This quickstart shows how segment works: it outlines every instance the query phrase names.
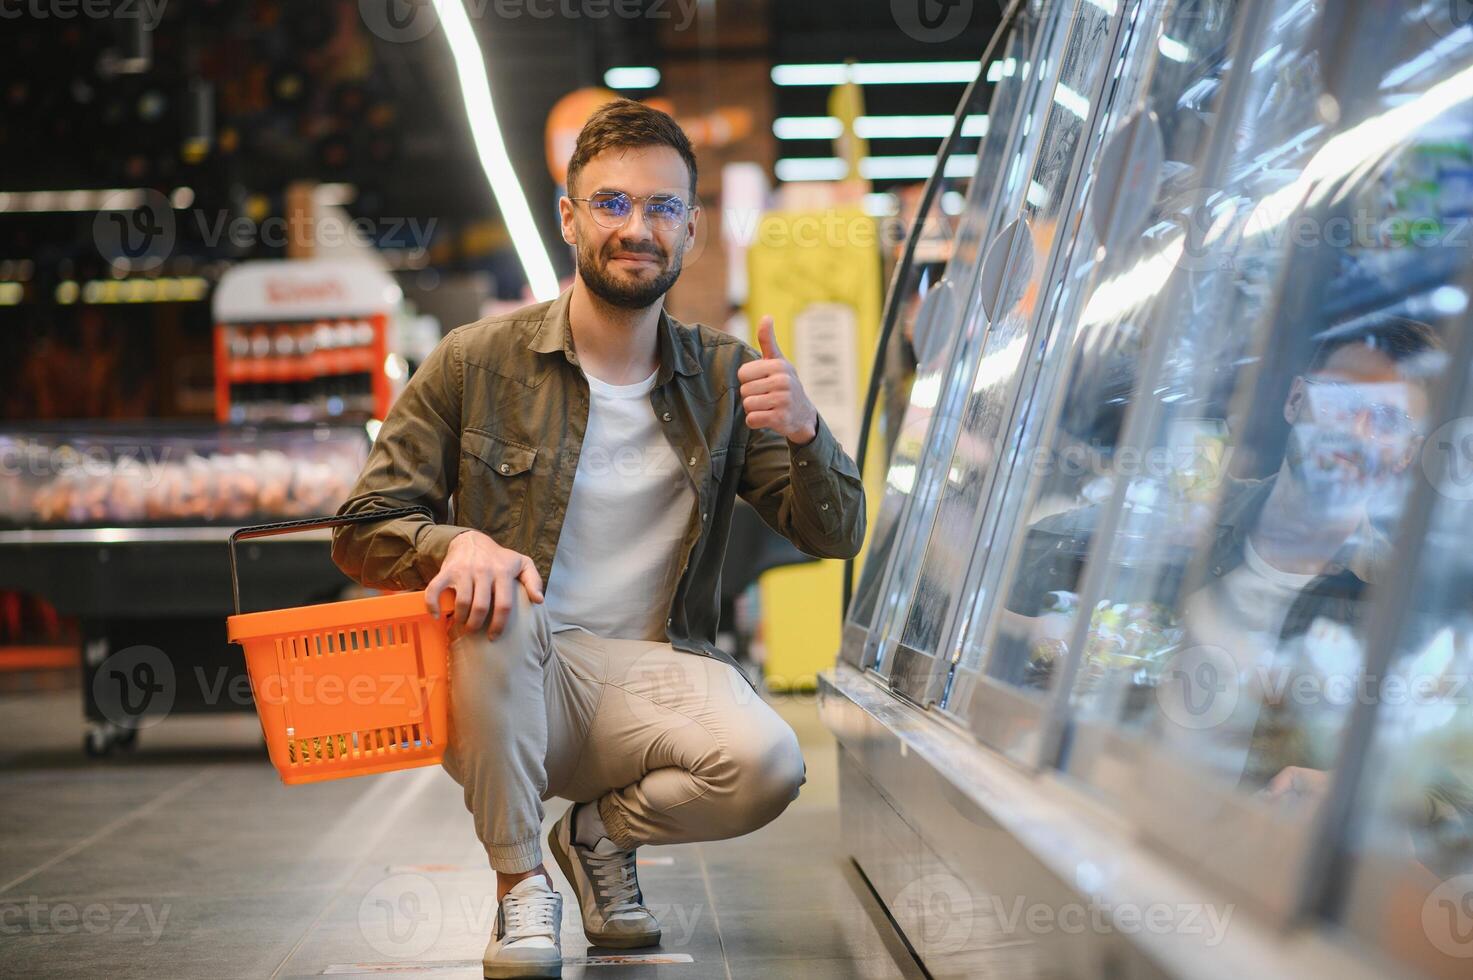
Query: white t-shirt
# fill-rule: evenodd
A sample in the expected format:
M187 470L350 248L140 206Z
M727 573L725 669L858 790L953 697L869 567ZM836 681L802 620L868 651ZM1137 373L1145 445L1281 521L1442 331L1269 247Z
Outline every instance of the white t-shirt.
M1175 700L1187 694L1169 686L1160 692L1169 717L1187 721L1180 732L1166 726L1168 741L1175 735L1183 740L1181 750L1227 779L1236 779L1243 773L1266 692L1275 685L1274 664L1280 649L1280 635L1292 605L1317 575L1285 572L1270 564L1245 539L1243 563L1186 599L1183 621L1188 633L1188 650L1178 665L1188 670L1199 669L1196 661L1208 662L1219 675L1230 671L1236 679L1221 678L1228 700L1216 706L1222 715L1205 714L1196 720ZM1202 691L1192 691L1192 697L1201 697Z
M680 459L666 439L649 398L657 376L653 374L642 382L618 387L587 376L590 392L589 417L573 485L545 595L546 611L553 631L580 628L606 639L664 640L667 613L678 579L679 548L695 505L695 495Z

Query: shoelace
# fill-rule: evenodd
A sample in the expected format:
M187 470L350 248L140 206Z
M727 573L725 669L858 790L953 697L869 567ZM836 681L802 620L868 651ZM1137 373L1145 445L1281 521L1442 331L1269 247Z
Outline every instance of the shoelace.
M535 893L527 896L508 896L503 905L506 928L505 939L510 940L541 936L556 938L554 919L558 905L558 895Z
M585 856L607 914L615 914L636 911L641 908L635 900L638 888L637 880L634 873L634 852L624 852L608 855L599 855L590 851Z

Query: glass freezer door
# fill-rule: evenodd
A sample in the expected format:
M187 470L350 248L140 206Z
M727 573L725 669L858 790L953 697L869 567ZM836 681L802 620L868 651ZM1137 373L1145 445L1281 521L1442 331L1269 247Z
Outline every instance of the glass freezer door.
M1082 3L1076 12L1033 162L1017 219L992 247L985 261L975 315L987 320L980 355L953 405L946 408L957 420L958 438L937 482L937 505L923 553L893 581L893 603L888 610L899 626L880 629L883 636L899 633L891 679L892 688L925 705L939 696L951 666L941 641L954 613L980 533L979 527L1008 440L1008 422L1025 387L1027 356L1038 328L1037 313L1049 287L1046 279L1055 249L1068 246L1076 226L1069 209L1113 58L1129 3L1110 10L1096 3Z
M1066 746L1068 772L1118 805L1168 851L1277 916L1292 917L1303 903L1305 860L1322 835L1323 808L1344 758L1346 724L1369 649L1367 627L1405 569L1394 546L1418 481L1450 355L1460 345L1473 267L1473 30L1438 37L1421 13L1398 5L1285 2L1263 6L1225 78L1228 95L1204 169L1211 177L1200 251L1181 235L1169 240L1178 256L1158 293L1145 369L1149 395L1131 405L1122 442L1141 465L1117 478L1105 505L1046 518L1029 529L1020 616L1041 620L1058 592L1074 595L1054 683L1067 683L1077 720Z
M949 452L956 428L937 408L945 393L952 392L975 349L977 319L965 317L970 296L975 292L982 247L995 236L998 215L1014 208L1022 193L1022 158L1031 158L1030 147L1036 143L1033 124L1067 24L1066 14L1078 1L1029 3L1006 44L1004 57L988 68L990 79L995 71L997 88L990 107L988 131L978 155L978 165L944 282L950 285L919 311L917 327L925 334L948 338L936 345L941 355L919 367L889 466L882 501L860 579L848 611L843 653L862 667L881 669L882 637L873 625L897 557L915 549L912 513L924 514L934 507L935 473Z

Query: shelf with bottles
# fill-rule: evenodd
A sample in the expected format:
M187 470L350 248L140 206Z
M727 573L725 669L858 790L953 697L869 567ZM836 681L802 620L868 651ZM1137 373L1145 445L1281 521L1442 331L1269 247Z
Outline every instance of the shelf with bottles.
M368 418L381 415L375 394L375 375L385 369L380 327L367 319L349 318L303 322L221 324L217 328L218 365L224 376L225 398L218 412L221 421L244 424L281 421L309 421L339 418Z

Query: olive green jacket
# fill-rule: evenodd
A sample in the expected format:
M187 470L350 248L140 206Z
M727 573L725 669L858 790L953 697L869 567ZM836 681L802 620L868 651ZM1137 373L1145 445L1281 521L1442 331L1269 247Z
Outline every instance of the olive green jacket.
M368 587L422 589L438 571L453 536L468 528L481 530L503 546L530 556L548 586L587 424L590 389L574 352L568 317L570 290L559 298L457 328L448 334L415 373L385 419L361 476L340 514L413 505L428 506L435 520L414 517L336 528L333 538L333 559L346 574ZM689 476L697 500L680 547L681 575L668 610L667 639L680 650L728 658L715 647L722 566L736 496L751 503L766 523L811 556L849 558L860 549L866 526L864 489L856 467L821 419L815 440L799 448L773 432L747 428L737 378L739 366L761 355L737 339L703 326L687 327L662 312L658 329L659 369L650 404Z

